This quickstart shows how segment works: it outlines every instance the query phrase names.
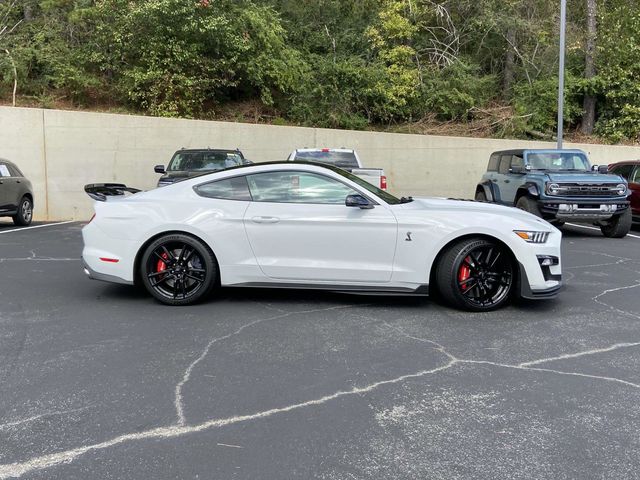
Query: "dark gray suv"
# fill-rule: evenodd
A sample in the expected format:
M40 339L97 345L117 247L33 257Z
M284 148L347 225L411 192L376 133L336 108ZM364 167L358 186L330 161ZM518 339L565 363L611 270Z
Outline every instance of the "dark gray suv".
M0 217L12 217L13 221L16 225L23 226L29 225L32 221L34 200L33 191L31 183L22 173L15 164L4 159L0 158Z

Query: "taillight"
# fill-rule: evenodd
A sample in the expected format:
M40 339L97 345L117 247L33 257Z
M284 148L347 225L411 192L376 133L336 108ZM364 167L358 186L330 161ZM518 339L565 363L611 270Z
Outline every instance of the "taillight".
M322 147L321 152L327 153L325 152L330 152L330 149L328 148L323 148Z
M90 219L87 223L87 224L90 223L91 223L91 221L95 218L96 214L94 213Z
M386 190L387 188L387 180L386 176L382 175L380 178L380 187L382 190Z

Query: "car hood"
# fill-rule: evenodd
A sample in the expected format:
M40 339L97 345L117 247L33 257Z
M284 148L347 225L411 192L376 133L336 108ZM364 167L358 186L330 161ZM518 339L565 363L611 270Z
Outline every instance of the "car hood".
M546 176L553 182L565 182L576 183L580 182L591 183L618 183L623 181L620 176L613 174L603 174L595 172L546 172Z
M554 228L548 222L534 215L517 208L470 200L441 198L433 197L425 197L421 198L414 198L413 202L402 204L405 210L448 211L453 213L458 212L468 215L479 214L487 214L499 216L503 218L508 217L518 222L526 222L537 228L542 228L546 230L551 230Z

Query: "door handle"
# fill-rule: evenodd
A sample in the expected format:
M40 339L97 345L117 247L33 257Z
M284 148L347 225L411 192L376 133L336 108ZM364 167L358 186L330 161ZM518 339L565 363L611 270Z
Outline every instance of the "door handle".
M277 217L263 216L257 216L252 218L252 222L257 223L277 223L281 220Z
M505 183L510 183L510 180L509 179L505 179L504 182Z
M21 181L20 180L16 180L16 183L21 183Z

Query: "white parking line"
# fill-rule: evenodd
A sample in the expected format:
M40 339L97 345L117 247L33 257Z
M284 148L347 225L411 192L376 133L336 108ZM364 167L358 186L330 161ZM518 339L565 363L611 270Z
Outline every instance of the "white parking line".
M45 224L27 227L23 227L9 230L0 230L0 234L10 233L12 232L23 231L27 230L53 226L66 224L76 222L73 220L69 221L66 221L54 223Z
M601 231L600 230L600 228L583 225L576 224L570 223L566 223L566 225L593 230ZM627 236L640 239L640 236L628 233Z

